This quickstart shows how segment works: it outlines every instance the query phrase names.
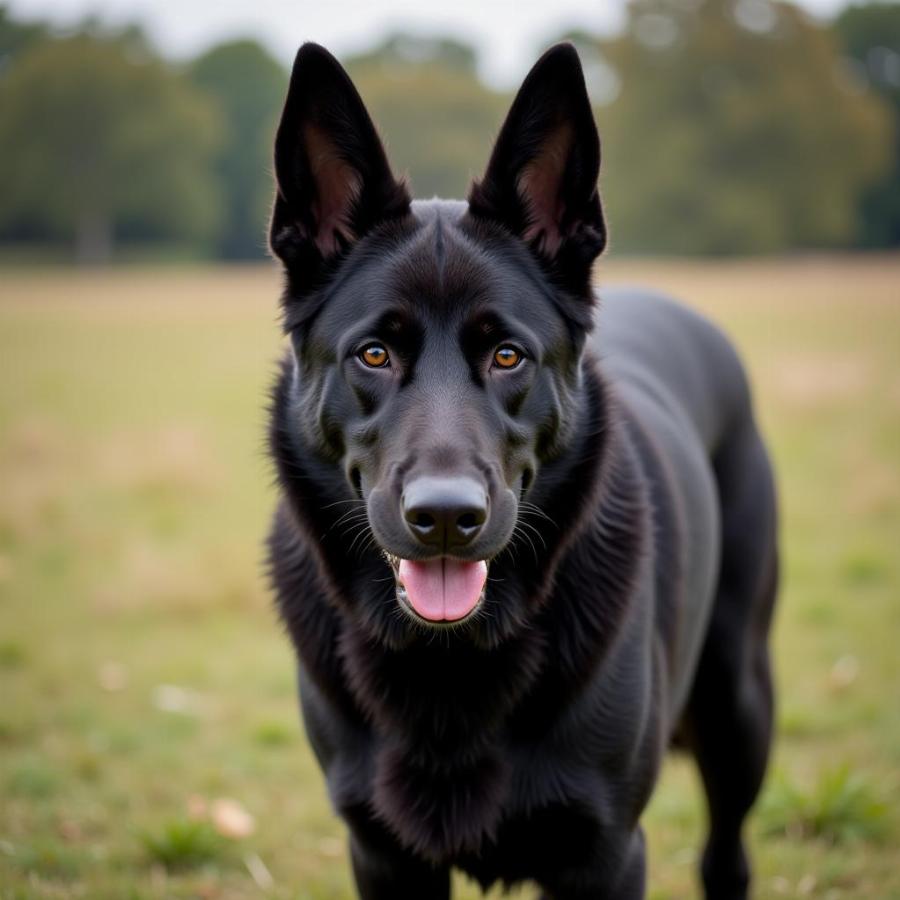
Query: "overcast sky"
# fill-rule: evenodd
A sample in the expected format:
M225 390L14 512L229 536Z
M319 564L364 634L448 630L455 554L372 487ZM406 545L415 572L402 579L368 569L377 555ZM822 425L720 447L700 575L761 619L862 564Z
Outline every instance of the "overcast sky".
M300 42L313 39L327 46L338 55L371 45L382 35L397 28L429 34L438 32L455 34L478 47L484 76L492 83L502 88L518 82L547 40L573 25L599 31L614 28L621 18L623 0L504 0L495 3L488 0L296 0L290 3L280 0L59 0L12 0L9 6L16 17L48 19L63 26L72 24L89 14L97 14L102 20L115 24L141 22L162 51L174 57L189 56L219 40L246 35L257 37L285 61L289 61ZM799 4L817 16L828 17L847 4L845 0L799 0Z

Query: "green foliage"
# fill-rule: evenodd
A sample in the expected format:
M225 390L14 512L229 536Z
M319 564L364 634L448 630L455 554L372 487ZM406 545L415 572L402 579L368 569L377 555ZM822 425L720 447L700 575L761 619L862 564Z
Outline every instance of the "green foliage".
M0 223L28 222L48 233L75 240L80 258L99 261L108 256L116 230L129 226L147 235L164 235L174 240L207 236L217 223L217 196L210 172L210 158L218 139L218 124L211 106L179 76L151 56L136 56L127 43L81 34L68 39L40 42L21 54L0 84L0 205Z
M766 791L760 813L764 830L771 835L783 835L800 839L817 838L835 844L856 840L879 840L886 835L888 806L882 792L876 791L866 776L845 763L824 770L810 790L799 787L782 777L774 782Z
M151 861L164 865L168 869L183 869L194 868L214 861L222 857L226 849L224 840L208 822L181 818L170 820L154 830L146 829L140 833L140 840L145 852Z
M856 198L886 166L887 118L880 102L850 86L837 69L835 49L828 33L812 23L796 7L767 0L633 0L625 33L613 41L580 41L590 66L605 76L604 89L616 98L598 111L605 160L601 183L607 201L614 247L624 250L675 253L730 253L841 245L853 241L857 235Z
M257 258L263 256L266 244L265 229L273 197L272 167L271 160L275 129L287 86L287 71L255 41L241 40L214 47L198 58L190 67L189 76L192 82L207 93L218 109L225 128L224 138L215 159L215 171L224 199L224 207L218 242L219 255L225 258Z
M457 198L465 196L471 179L481 174L487 162L492 138L498 129L508 99L489 90L477 79L472 56L457 44L395 35L381 47L363 56L346 60L348 67L387 145L391 162L399 174L408 174L415 194L421 197L439 196Z
M893 122L892 165L881 179L864 191L858 201L863 226L858 241L862 246L885 247L900 245L900 3L869 3L864 5L853 5L844 10L834 23L834 31L851 65L848 73L863 85L868 85L884 99L891 109Z
M354 66L394 68L406 66L434 65L470 76L476 75L477 65L477 56L472 47L451 38L429 37L398 32L388 36L379 44L367 51L356 55L353 59Z
M6 6L0 6L0 73L11 64L14 59L24 50L35 43L46 39L47 33L45 26L41 23L24 23L11 18Z
M835 20L834 29L840 39L843 51L864 68L863 75L879 90L890 96L895 103L900 103L900 75L895 57L900 51L900 5L896 2L871 2L849 5Z
M829 247L900 246L900 3L874 3L850 7L830 26L821 26L784 0L631 0L625 30L615 38L575 33L596 107L605 152L601 182L616 251L727 254ZM212 252L221 259L261 258L273 188L271 172L272 137L287 83L286 69L254 40L237 40L213 47L183 68L156 58L138 27L111 33L95 21L85 22L76 35L61 39L40 23L18 22L0 6L0 241L74 241L79 257L97 260L110 256L113 241L166 243L166 253L183 257ZM488 89L478 78L476 50L455 39L397 33L345 61L384 138L397 173L408 175L417 196L464 197L471 179L481 175L510 98Z

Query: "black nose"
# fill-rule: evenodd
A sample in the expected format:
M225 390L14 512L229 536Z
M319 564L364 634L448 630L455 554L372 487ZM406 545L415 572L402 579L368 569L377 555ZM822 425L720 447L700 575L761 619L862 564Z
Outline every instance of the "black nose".
M461 477L443 477L419 476L405 487L402 498L402 512L408 528L418 541L440 552L444 552L470 543L481 531L488 517L488 499L484 488L473 479Z

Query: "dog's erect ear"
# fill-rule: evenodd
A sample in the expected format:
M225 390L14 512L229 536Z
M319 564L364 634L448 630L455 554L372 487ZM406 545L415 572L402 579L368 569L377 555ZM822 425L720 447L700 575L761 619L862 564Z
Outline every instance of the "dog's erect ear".
M527 76L514 101L494 147L484 178L473 184L468 197L472 216L497 221L529 244L540 257L576 284L589 275L590 265L606 244L606 231L597 185L600 161L600 144L578 55L572 44L559 44L546 51Z
M356 89L340 63L323 47L310 43L301 46L295 59L288 92L275 143L276 197L270 227L270 249L287 265L313 266L337 256L375 225L387 219L404 215L409 209L410 198L404 183L393 176L380 139Z

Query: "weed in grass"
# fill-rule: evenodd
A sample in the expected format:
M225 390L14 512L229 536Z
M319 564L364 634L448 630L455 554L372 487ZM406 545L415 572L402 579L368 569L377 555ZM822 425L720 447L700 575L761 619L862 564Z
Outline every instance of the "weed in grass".
M842 573L844 581L850 585L857 587L879 584L886 580L888 574L888 570L884 560L869 550L858 550L847 554L842 563Z
M822 719L812 711L804 707L790 706L780 709L777 732L782 738L809 738L817 735L827 730L827 725L823 724Z
M13 768L6 781L6 788L9 794L29 798L33 800L44 800L55 794L59 787L59 778L57 772L42 760L34 759L22 762Z
M783 835L798 839L818 838L835 845L856 840L878 841L886 835L888 806L878 795L868 778L847 763L824 770L810 789L804 789L782 777L775 780L766 791L760 810L760 818L764 832L769 835Z
M83 852L55 839L47 838L37 838L31 843L21 846L15 846L10 854L12 863L15 867L29 875L71 879L80 874L88 861Z
M297 730L279 721L272 720L259 724L252 735L256 743L265 747L276 747L292 744L297 736Z
M27 660L27 653L25 647L21 644L12 640L5 640L0 643L0 668L7 669L13 669L20 668Z
M208 822L185 819L173 819L154 829L146 829L140 832L140 839L145 852L151 862L160 864L169 869L177 870L194 868L210 863L224 860L227 848L223 839Z
M103 732L96 732L93 738L96 751L106 754L123 756L134 752L141 747L142 741L137 730L120 723L111 723Z
M73 770L79 778L87 782L97 782L102 778L104 767L104 758L99 754L89 749L87 750L82 750L73 754Z
M808 624L814 626L833 626L837 621L839 617L839 613L829 601L816 599L810 601L805 607L802 612L803 617Z

